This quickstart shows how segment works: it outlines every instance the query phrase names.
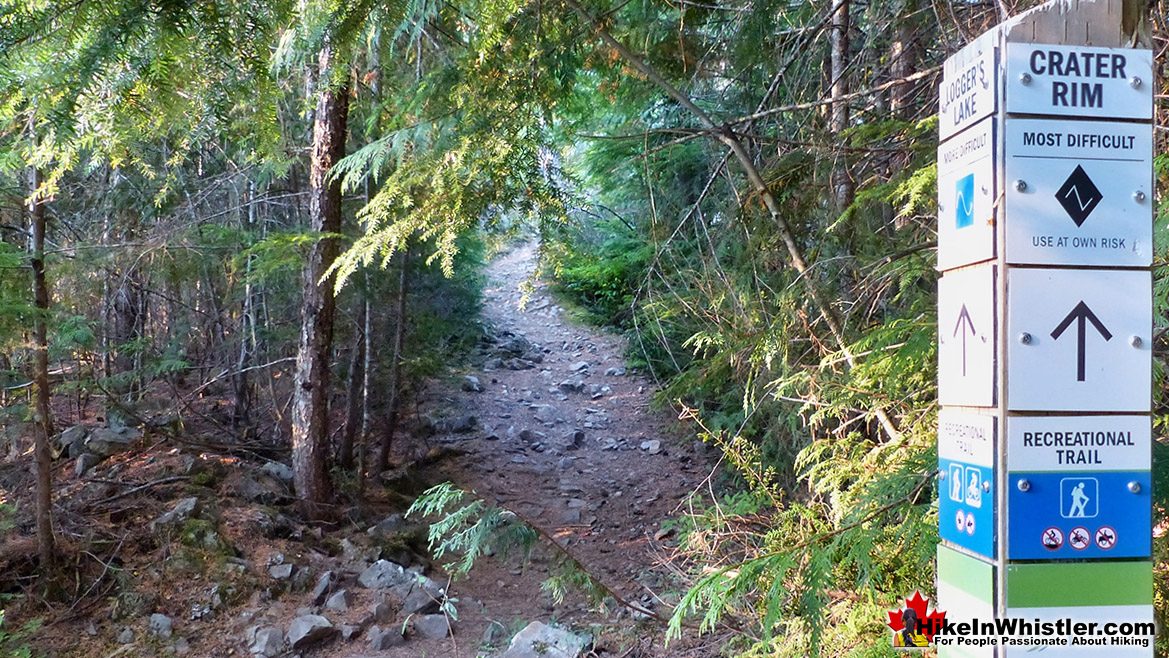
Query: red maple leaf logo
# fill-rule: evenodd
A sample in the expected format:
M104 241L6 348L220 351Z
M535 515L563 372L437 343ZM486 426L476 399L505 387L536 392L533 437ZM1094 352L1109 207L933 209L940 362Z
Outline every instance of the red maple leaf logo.
M913 611L909 616L916 618L917 622L915 630L931 642L937 632L944 624L946 613L939 610L929 611L929 600L921 595L920 591L915 591L912 597L905 599L906 608L887 612L888 619L887 626L895 633L899 633L906 628L906 621L907 611Z

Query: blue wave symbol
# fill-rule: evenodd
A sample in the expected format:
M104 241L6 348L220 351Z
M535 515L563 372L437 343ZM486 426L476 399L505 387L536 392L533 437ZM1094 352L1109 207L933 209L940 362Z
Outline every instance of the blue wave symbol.
M957 181L956 187L955 220L955 226L959 229L974 225L974 174L970 173Z

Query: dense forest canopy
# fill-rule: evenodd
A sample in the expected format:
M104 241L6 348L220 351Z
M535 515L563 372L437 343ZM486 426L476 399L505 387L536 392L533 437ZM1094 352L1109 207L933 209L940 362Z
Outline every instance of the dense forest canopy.
M425 378L439 373L476 339L466 321L478 304L476 265L490 246L518 234L538 234L543 261L566 297L631 337L631 359L659 382L659 400L725 457L724 489L680 522L686 538L676 559L692 579L668 630L735 628L734 651L764 655L865 655L884 640L883 614L895 596L932 589L935 544L936 206L937 91L944 59L986 28L1037 3L1027 1L869 0L663 2L584 0L352 1L0 0L0 409L15 462L38 461L40 564L56 559L49 502L53 439L64 429L93 418L188 443L187 425L213 426L217 445L291 456L300 511L306 518L328 518L334 501L352 499L385 467L402 411ZM1156 324L1164 329L1164 218L1157 216ZM1169 27L1158 4L1150 18L1159 72ZM1159 428L1166 410L1158 392L1154 408Z

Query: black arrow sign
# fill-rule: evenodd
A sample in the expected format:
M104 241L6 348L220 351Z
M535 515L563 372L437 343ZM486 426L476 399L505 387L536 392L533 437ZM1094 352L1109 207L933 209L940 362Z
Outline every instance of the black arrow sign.
M967 307L963 304L952 336L957 336L961 330L962 338L962 376L966 377L967 371L966 347L967 341L967 333L972 336L976 334L976 330L968 311Z
M1112 335L1090 308L1081 300L1051 333L1051 337L1057 340L1071 324L1073 320L1077 320L1077 381L1085 381L1085 345L1086 321L1090 321L1106 342L1111 339Z

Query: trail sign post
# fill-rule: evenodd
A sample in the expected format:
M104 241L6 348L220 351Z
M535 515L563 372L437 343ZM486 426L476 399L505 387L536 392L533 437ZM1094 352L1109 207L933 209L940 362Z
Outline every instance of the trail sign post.
M946 62L939 94L938 203L939 467L938 605L955 621L973 618L1066 619L1083 623L1152 622L1151 504L1152 178L1152 52L1132 46L1143 38L1122 27L1121 0L1053 0L986 32ZM1045 656L1084 655L1153 656L1152 636L1143 643L1096 637L1093 642L1041 647ZM939 644L939 656L1020 656L1038 649L999 641L988 645Z

